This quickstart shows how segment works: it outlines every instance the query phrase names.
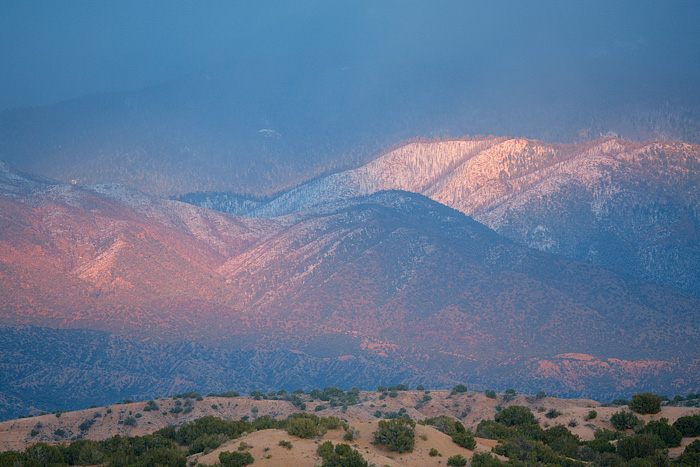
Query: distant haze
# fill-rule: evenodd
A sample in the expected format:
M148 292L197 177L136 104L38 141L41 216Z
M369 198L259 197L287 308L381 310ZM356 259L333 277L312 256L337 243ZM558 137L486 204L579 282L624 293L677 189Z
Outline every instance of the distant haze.
M305 62L300 74L274 77L288 86L330 68L340 67L360 79L352 81L359 95L380 93L385 83L396 83L394 75L415 64L433 72L421 85L454 87L456 81L465 87L497 93L511 88L521 75L524 87L515 91L525 96L536 83L556 81L565 95L587 92L586 87L601 85L649 88L645 92L668 92L681 82L697 82L700 75L700 3L693 1L480 2L354 1L178 2L157 0L108 2L78 1L55 2L31 1L4 1L0 6L0 109L43 105L88 94L140 88L204 70L223 62L243 60L274 64L272 69L285 71L281 63ZM417 82L410 82L412 93Z

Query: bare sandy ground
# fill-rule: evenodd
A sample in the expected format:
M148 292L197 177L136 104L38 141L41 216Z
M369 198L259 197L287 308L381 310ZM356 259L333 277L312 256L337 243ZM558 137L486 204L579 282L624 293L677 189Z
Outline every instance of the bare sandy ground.
M267 430L253 433L234 441L229 442L208 454L191 456L187 461L196 461L202 464L211 465L216 463L220 452L229 451L236 451L242 441L251 446L248 450L253 455L256 464L272 467L277 466L281 467L293 465L302 467L320 465L322 460L315 451L322 442L329 440L334 444L347 443L360 452L370 464L395 467L404 466L424 467L445 465L448 457L460 454L469 460L474 453L458 446L452 442L450 437L431 427L416 425L416 440L413 452L400 454L387 451L384 447L372 444L373 433L378 427L377 420L357 423L352 425L361 435L350 443L343 440L344 430L330 430L320 439L312 440L296 438L280 430ZM489 452L495 441L478 439L476 452ZM292 442L292 448L288 449L279 445L280 441ZM441 455L433 457L428 455L431 448L436 449Z

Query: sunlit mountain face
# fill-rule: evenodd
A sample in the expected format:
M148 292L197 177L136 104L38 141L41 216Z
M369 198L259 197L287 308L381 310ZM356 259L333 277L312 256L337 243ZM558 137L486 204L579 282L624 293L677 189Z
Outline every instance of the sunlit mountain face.
M645 390L674 394L699 391L700 239L700 8L687 4L585 2L580 4L502 2L492 5L353 2L352 6L312 1L247 5L211 2L197 6L156 1L143 4L95 5L0 5L0 367L0 419L23 413L186 391L267 390L408 383L443 388L463 382L475 387L611 398Z
M698 299L691 295L621 275L601 267L541 252L513 242L457 211L413 192L384 191L321 203L271 218L240 217L150 196L116 185L74 186L28 176L4 166L3 211L7 213L3 233L3 324L68 329L95 329L143 342L196 342L218 355L259 350L297 351L314 359L332 358L395 368L387 374L434 382L472 380L478 384L510 384L516 374L521 388L547 387L565 393L614 394L623 391L630 377L640 385L673 384L680 388L691 387L695 378L693 344L696 340ZM297 381L303 368L293 367L277 376Z

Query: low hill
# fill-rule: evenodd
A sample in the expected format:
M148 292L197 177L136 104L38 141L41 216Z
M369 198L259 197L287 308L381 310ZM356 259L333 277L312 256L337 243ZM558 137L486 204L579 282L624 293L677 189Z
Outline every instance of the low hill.
M199 396L195 394L185 394L171 398L158 398L145 402L128 402L73 412L62 412L0 422L0 451L24 449L34 443L62 444L74 440L104 440L116 436L145 436L168 426L183 427L207 415L229 421L244 419L254 423L267 417L280 421L300 411L300 404L305 404L305 412L320 417L339 417L356 433L350 443L366 460L383 465L443 465L450 456L461 455L468 459L475 453L488 453L500 443L496 440L479 437L481 421L492 420L501 411L513 406L526 406L535 416L535 420L544 430L556 427L567 430L584 442L595 439L595 430L614 430L610 417L626 407L609 406L587 399L558 399L553 397L499 394L491 398L474 391L419 391L357 392L353 402L335 405L341 391L336 388L328 388L324 391L287 393L250 397ZM188 461L208 465L216 464L220 452L250 452L259 465L320 465L321 459L316 452L320 442L330 441L334 444L348 442L344 431L339 427L329 429L320 436L309 439L291 435L282 429L263 429L243 434L212 449L190 455ZM411 452L397 453L373 443L373 434L378 428L378 420L400 416L421 420L444 416L449 420L458 420L470 431L477 433L475 449L466 449L455 444L439 424L415 425L415 445ZM700 414L698 407L663 406L658 414L637 416L646 423L664 419L671 425L680 417ZM670 451L671 457L677 457L694 438L688 437ZM326 398L331 402L319 400L325 393L337 395ZM428 454L432 448L441 454L433 457ZM354 393L348 390L343 397ZM620 436L629 436L630 430Z

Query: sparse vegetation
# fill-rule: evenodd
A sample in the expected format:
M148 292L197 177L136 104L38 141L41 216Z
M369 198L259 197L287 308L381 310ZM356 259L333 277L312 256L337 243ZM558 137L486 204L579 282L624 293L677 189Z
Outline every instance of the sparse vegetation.
M293 446L291 442L290 441L280 440L278 444L281 446L291 450Z
M367 467L368 464L359 452L351 448L351 446L347 444L341 443L335 446L334 449L332 442L326 441L317 448L317 453L323 460L322 467Z
M617 429L620 430L633 429L639 426L642 422L638 417L631 412L623 411L619 411L612 415L610 419L611 424Z
M221 452L219 455L219 461L222 467L239 467L251 464L255 461L253 457L249 452L235 452Z
M458 454L459 455L452 456L448 458L447 465L450 466L454 466L459 467L466 466L467 461L462 455Z
M635 429L635 433L627 435L618 431L600 428L595 431L593 440L582 442L563 425L544 429L539 426L529 408L517 405L503 408L492 420L481 420L475 435L500 441L493 452L507 458L506 464L512 467L528 465L559 465L565 467L580 467L584 463L604 467L638 467L651 465L655 467L668 465L668 457L664 449L680 445L682 436L694 436L699 427L700 415L681 417L671 426L666 419L651 421L645 426L633 412L622 410L612 415L610 422L619 430ZM309 413L294 413L282 421L266 415L249 420L227 421L209 415L178 427L169 427L140 438L120 438L116 449L111 447L115 440L100 441L78 440L52 451L57 457L56 465L76 465L79 461L88 465L104 464L108 466L155 465L184 465L186 455L212 451L226 442L248 432L273 428L286 430L290 435L308 439L320 437L328 430L344 429L343 440L352 443L360 433L337 416L322 417ZM397 412L375 413L377 417L385 416L374 433L374 443L398 453L411 452L415 445L415 423L407 417L406 408L400 407ZM416 422L434 427L449 436L456 445L473 450L476 446L474 435L458 420L444 415ZM360 466L368 464L349 444L326 442L319 444L319 452L326 466ZM60 427L53 432L53 440L65 442L72 438L85 435L96 419L92 417L83 420L79 426L81 434ZM236 456L226 457L220 465L245 465L252 462L245 443L241 443ZM672 465L691 466L700 454L700 442L686 449ZM471 465L492 467L503 463L491 455L475 453ZM124 407L120 412L121 423L128 426L142 414ZM188 409L194 408L195 397L176 397L174 405ZM276 440L280 448L293 449L294 445L289 440ZM39 436L41 424L38 420L27 439ZM285 397L300 396L277 391L266 397ZM584 418L590 420L601 416L594 410L588 410ZM339 391L317 391L324 396L338 397ZM25 465L17 462L7 464L4 452L0 457L0 465ZM430 457L441 456L435 447L425 451ZM576 426L576 419L567 417L567 426ZM453 404L448 397L444 404L450 411ZM421 439L428 441L433 438L422 433ZM21 460L26 453L12 453ZM131 448L145 442L146 448ZM463 401L468 408L470 400L466 397ZM368 401L363 398L364 407L369 407ZM126 460L115 461L117 455ZM597 425L585 424L591 429ZM149 406L149 400L142 410Z

